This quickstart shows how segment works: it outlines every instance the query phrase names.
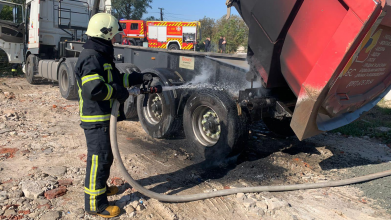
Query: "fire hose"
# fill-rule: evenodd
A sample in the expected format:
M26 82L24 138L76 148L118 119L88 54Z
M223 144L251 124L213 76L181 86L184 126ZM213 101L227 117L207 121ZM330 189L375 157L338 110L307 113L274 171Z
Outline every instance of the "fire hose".
M185 195L167 195L154 192L145 188L132 178L126 169L121 158L117 141L117 119L120 103L115 99L112 109L110 123L110 136L111 146L114 157L116 160L116 164L122 175L129 184L140 193L148 197L167 202L186 202L206 199L216 197L225 196L233 194L242 193L267 192L277 192L321 188L342 186L370 181L391 175L391 170L376 173L359 177L349 179L325 182L317 183L270 186L263 186L247 187L227 189L205 193ZM140 89L136 88L128 91L132 95L138 95L141 93L154 93L161 92L161 88L149 88L140 92Z

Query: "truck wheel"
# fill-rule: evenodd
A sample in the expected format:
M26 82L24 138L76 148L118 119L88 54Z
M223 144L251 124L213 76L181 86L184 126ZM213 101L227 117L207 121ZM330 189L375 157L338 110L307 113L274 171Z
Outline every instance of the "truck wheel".
M194 92L185 105L183 116L184 125L184 131L189 144L189 150L193 150L201 160L205 160L204 164L209 165L219 163L229 156L233 156L239 153L244 149L242 144L247 138L248 133L247 118L244 111L239 117L238 108L236 104L226 92L209 89Z
M125 117L128 119L133 119L137 117L137 97L129 96L129 97L124 104L124 109ZM118 63L117 65L116 63L116 68L122 73L126 73L131 74L132 72L136 72L140 73L141 72L139 68L135 65L130 63Z
M154 138L165 138L169 137L174 133L179 130L182 123L181 119L177 117L176 111L177 109L177 101L174 97L173 91L166 91L159 94L153 94L139 95L137 99L137 110L140 122L145 132ZM159 85L163 85L159 78L155 77L151 85L154 86Z
M36 84L37 82L37 80L35 76L34 75L34 71L36 68L38 64L38 58L34 55L29 55L26 62L26 70L25 74L27 82L31 84Z
M68 100L73 100L78 98L78 89L75 81L72 86L71 80L72 80L70 73L71 74L66 65L65 63L61 63L59 69L58 75L60 92L63 98L67 99Z
M179 50L180 48L178 47L180 46L175 43L173 43L169 45L168 50Z
M5 51L0 48L0 66L1 68L6 67L8 66L9 62L8 57Z

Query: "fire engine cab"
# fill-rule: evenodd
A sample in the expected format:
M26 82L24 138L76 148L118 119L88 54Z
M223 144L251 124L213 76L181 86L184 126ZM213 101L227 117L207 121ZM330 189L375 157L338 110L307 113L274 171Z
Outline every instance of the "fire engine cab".
M155 21L133 20L120 20L124 32L122 40L122 44L127 45L125 44L131 45L142 46L143 42L148 42L148 47L153 48L157 48L173 50L190 50L194 49L194 45L196 42L197 33L197 29L201 24L198 22L186 22L164 21Z

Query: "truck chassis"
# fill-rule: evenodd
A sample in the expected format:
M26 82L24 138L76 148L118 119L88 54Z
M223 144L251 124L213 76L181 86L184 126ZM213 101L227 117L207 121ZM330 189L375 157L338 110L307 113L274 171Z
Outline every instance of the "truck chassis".
M151 136L155 138L170 138L183 129L188 140L187 148L199 158L215 162L238 153L243 149L248 133L248 124L262 119L272 122L274 129L276 123L284 124L290 131L289 122L296 99L293 94L289 94L289 90L268 90L255 82L246 80L246 74L249 70L245 55L232 55L186 51L172 51L132 46L115 45L116 67L123 73L139 72L156 74L158 76L151 85L161 85L167 87L177 86L174 90L166 91L161 94L140 95L136 98L130 97L126 102L124 108L127 119L138 118L144 130ZM59 88L63 97L67 99L77 99L77 89L73 68L82 49L83 42L68 41L60 44L61 57L58 61L52 60L38 60L38 71L33 71L33 78L44 78L59 82ZM29 70L30 66L28 61L26 65L27 71L26 76L30 77Z

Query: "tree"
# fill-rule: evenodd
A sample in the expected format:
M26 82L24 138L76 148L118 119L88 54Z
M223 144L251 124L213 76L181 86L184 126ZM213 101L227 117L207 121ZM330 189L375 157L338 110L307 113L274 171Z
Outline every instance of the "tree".
M160 21L160 19L153 16L148 16L150 17L145 18L145 20L150 21Z
M217 20L215 24L213 29L213 33L212 42L218 42L220 36L226 37L227 44L226 45L226 52L229 53L236 52L237 48L242 45L246 47L248 40L248 28L242 18L232 14L230 19L226 20L226 15Z
M112 1L112 7L113 15L119 19L138 20L142 18L143 14L147 12L147 8L151 8L151 6L152 0L114 0L116 1Z
M218 49L218 42L221 36L225 36L227 41L226 50L229 53L236 52L239 46L244 46L246 49L248 38L248 28L242 18L238 16L233 15L229 20L226 20L226 15L217 20L211 18L205 17L198 21L202 24L200 29L202 36L201 40L198 43L198 47L202 50L205 48L203 43L207 37L211 37L211 50L217 53Z
M0 15L0 20L13 21L13 7L6 5L5 5L1 8Z
M205 17L199 20L199 21L201 24L201 26L200 31L202 36L202 40L206 39L208 37L213 37L213 29L215 24L215 20L211 18L209 18L205 16Z

